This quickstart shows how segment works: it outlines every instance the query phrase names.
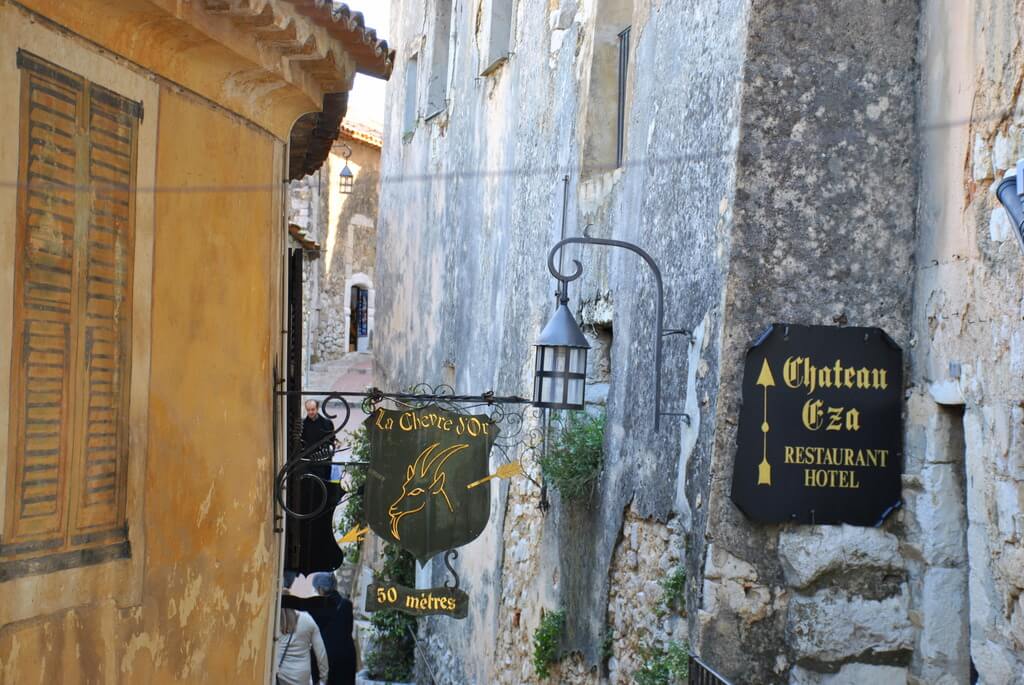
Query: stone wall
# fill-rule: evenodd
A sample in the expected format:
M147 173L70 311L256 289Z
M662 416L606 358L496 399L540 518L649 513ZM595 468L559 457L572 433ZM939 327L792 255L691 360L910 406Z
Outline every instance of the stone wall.
M920 180L918 259L913 322L916 350L913 360L908 443L918 446L907 466L911 487L906 510L917 539L909 555L918 571L913 587L922 625L915 660L925 683L963 682L970 658L985 684L1024 683L1024 468L1024 309L1024 257L1009 220L992 193L993 186L1023 153L1019 87L1024 70L1018 59L1022 37L1020 5L1009 0L982 0L966 3L931 0L922 15L922 71L923 173ZM946 640L943 626L955 625L963 640Z
M653 280L647 266L635 255L588 247L566 254L585 263L585 276L572 286L572 301L596 340L610 341L609 382L590 385L588 396L606 401L608 419L604 468L591 506L570 510L551 492L552 508L541 514L537 487L521 479L494 489L491 523L480 539L460 550L459 573L472 602L467 620L428 619L421 624L435 675L444 683L532 682L532 637L544 609L566 611L565 660L553 682L599 682L614 671L616 682L630 683L638 666L636 646L685 639L689 629L681 619L652 626L650 614L666 564L682 563L689 512L683 486L688 460L706 461L713 424L717 338L712 332L720 310L724 250L734 165L719 153L735 141L744 43L745 2L519 2L513 22L515 54L482 79L476 3L457 3L452 25L456 38L446 78L448 109L406 131L402 118L414 73L421 96L431 75L432 3L404 2L394 8L392 34L401 49L391 89L383 172L407 180L387 185L382 200L377 274L386 286L378 300L378 362L385 387L444 381L453 368L456 391L530 394L534 337L549 314L553 282L546 270L547 249L559 239L565 170L570 173L568 235L578 235L589 222L595 235L639 242L660 262L668 296L666 323L698 332L692 344L680 336L666 342L664 410L690 413L692 425L667 417L659 434L653 431ZM578 172L589 140L607 135L586 122L614 120L616 75L592 68L606 61L592 35L614 36L631 23L630 111L626 127L626 164L590 156L583 179ZM420 582L443 583L443 567L436 563ZM645 598L628 605L625 594L643 588ZM685 129L664 123L690 120ZM614 640L604 647L610 625Z
M824 685L855 683L938 685L969 682L972 662L985 684L1023 682L1022 534L1024 330L1021 292L1024 257L989 189L1023 150L1018 116L1020 21L1012 0L868 0L691 2L520 0L513 22L513 55L483 78L477 2L456 3L446 70L433 61L434 4L405 0L392 14L399 59L391 89L383 172L405 180L389 186L381 207L378 363L387 388L454 380L457 392L530 395L534 337L549 314L553 284L546 270L547 249L560 235L564 175L569 174L567 235L589 234L640 243L661 266L666 288L666 324L693 332L692 337L666 339L663 411L687 413L653 432L653 285L645 265L631 253L585 247L566 252L584 264L584 276L571 285L572 305L593 342L588 397L604 402L608 416L604 467L591 506L569 507L552 491L550 511L540 510L538 488L520 479L493 489L491 526L460 554L459 571L472 603L467 620L428 619L420 624L436 683L534 682L532 637L544 611L566 610L562 660L550 681L566 683L632 682L642 665L641 648L683 642L737 683ZM752 339L774 322L882 327L903 349L905 368L904 505L879 527L762 525L748 521L729 499L744 356ZM608 100L618 82L607 52L624 26L631 26L623 165L609 162ZM687 616L661 615L661 579L677 566L685 569ZM438 115L408 123L403 113L424 113L426 83L443 78L448 106ZM445 581L436 563L419 576L422 585Z

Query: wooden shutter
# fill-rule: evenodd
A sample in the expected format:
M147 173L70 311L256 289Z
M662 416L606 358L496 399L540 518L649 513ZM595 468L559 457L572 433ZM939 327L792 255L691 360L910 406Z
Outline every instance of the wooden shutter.
M127 420L131 329L131 296L133 241L133 186L137 123L136 104L96 85L88 86L88 155L87 178L91 190L87 213L88 221L81 253L80 348L82 367L80 414L74 444L79 471L72 488L76 502L72 524L72 544L88 542L96 533L123 529L128 438Z
M16 251L15 318L11 397L11 451L7 527L7 544L32 550L61 546L64 536L69 455L69 418L75 333L74 320L76 200L76 171L79 165L81 138L78 123L84 92L83 82L67 73L40 65L23 72L22 87L20 180Z
M120 541L125 532L126 475L128 454L128 399L130 370L132 260L134 252L134 175L140 105L20 51L17 62L22 69L21 147L15 294L15 345L12 370L9 478L6 533L0 554L32 554Z

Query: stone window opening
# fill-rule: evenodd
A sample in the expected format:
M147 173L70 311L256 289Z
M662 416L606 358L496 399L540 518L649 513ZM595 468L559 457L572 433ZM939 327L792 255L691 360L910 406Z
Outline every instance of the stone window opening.
M625 155L625 143L628 132L628 112L632 86L630 75L630 54L632 50L633 0L599 0L594 20L592 39L590 73L586 90L583 156L583 177L615 170L620 167Z
M427 87L427 99L424 120L430 120L443 112L447 106L447 96L450 48L452 40L451 32L452 22L453 4L452 0L435 0L434 9L432 37L430 45L431 54L430 71Z
M591 349L588 355L587 384L585 398L586 406L604 406L607 402L612 373L612 358L613 328L611 320L585 324L583 330L585 336L591 345Z
M481 76L486 76L493 73L506 62L512 52L513 20L515 12L515 0L484 0L486 4L484 11L482 31L483 37L481 60L482 65Z
M0 547L0 581L30 573L48 572L130 556L126 518L135 196L134 190L141 105L21 50L16 59L21 72L21 150L16 238L14 337L10 394L10 436L5 521Z
M413 54L406 61L404 76L404 101L403 124L403 137L411 136L415 130L417 122L417 90L418 68L418 54Z
M953 675L957 682L976 683L978 676L971 658L968 535L969 522L968 453L965 431L965 406L961 404L936 404L936 419L930 429L929 444L921 475L924 492L918 500L917 517L922 526L924 567L921 583L921 612L923 624L920 636L920 653L924 656L920 674L925 681L937 680L944 675ZM950 607L949 602L962 602L962 606ZM956 616L958 620L952 622L949 616Z

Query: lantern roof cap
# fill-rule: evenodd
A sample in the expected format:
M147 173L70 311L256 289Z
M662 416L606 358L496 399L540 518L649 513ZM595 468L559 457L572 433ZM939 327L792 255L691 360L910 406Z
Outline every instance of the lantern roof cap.
M559 304L554 314L541 332L534 346L568 347L589 349L591 347L565 302Z

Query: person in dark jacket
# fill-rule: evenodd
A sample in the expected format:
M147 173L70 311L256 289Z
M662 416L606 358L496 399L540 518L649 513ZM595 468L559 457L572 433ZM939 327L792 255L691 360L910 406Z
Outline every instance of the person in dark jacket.
M352 634L353 628L353 604L339 594L336 587L336 578L333 572L323 572L313 575L312 583L319 595L325 599L324 606L309 611L320 630L327 653L329 678L326 685L354 685L356 670L356 652Z
M323 508L319 516L293 523L302 553L302 561L292 569L307 574L315 571L338 568L343 561L344 555L336 543L333 525L333 514L344 492L338 483L331 481L331 460L336 444L334 423L319 412L320 406L316 400L310 399L305 402L306 417L302 421L301 444L303 453L310 448L316 449L305 457L311 461L305 473L320 479L302 478L298 484L299 495L296 501L298 511L312 512L323 503Z
M329 460L334 451L335 441L327 438L335 433L335 426L331 420L319 413L319 401L311 399L305 402L306 416L303 420L301 438L303 452L324 440L324 443L316 449L316 452L307 456L320 460L324 460L324 465L317 465L311 468L310 472L322 477L326 482L330 477L330 467Z

